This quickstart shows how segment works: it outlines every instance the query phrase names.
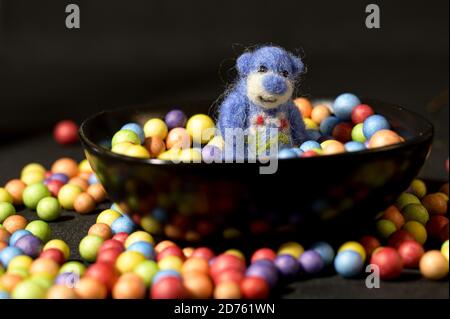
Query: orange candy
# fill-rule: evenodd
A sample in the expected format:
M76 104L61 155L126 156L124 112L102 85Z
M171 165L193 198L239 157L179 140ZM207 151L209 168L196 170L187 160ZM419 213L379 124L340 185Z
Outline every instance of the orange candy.
M313 108L311 103L308 99L301 97L294 99L294 103L300 111L303 117L306 118L310 118Z
M88 277L83 277L76 283L75 287L75 291L78 296L83 299L105 299L107 296L107 289L102 283L95 279Z
M115 299L143 299L146 294L146 288L145 284L141 278L137 275L133 273L125 273L119 278L113 288L112 293L112 297Z
M75 177L78 173L78 166L77 162L70 158L61 158L54 162L51 168L51 172L54 173L62 173L66 175L70 178Z
M391 130L383 129L385 130L380 130L375 133L370 139L368 145L369 148L373 148L382 147L394 144L400 143L404 141L404 139L395 132Z
M84 192L85 193L80 193L75 199L73 205L76 212L83 214L92 212L95 208L96 206L96 202L94 198L90 195L88 193Z
M0 286L2 286L7 292L11 293L14 288L18 283L22 281L22 277L18 275L9 273L5 273L4 275L0 276Z
M435 193L433 194L429 194L422 198L422 203L430 214L433 214L444 215L447 213L447 209L448 203L443 194Z
M332 140L327 140L326 142L322 143L322 145L323 153L327 155L342 153L346 152L345 151L345 147L344 144L338 141Z
M209 270L209 265L207 260L203 258L193 257L194 258L190 258L185 261L182 267L182 273L185 273L195 271L200 272L206 274L208 274Z
M175 246L177 245L173 242L168 240L164 240L160 242L154 248L156 253L158 254L166 248L170 246Z
M241 297L241 293L239 284L233 281L227 281L219 283L215 288L214 291L214 298L217 299L240 299Z
M72 177L68 182L68 184L76 185L80 187L84 192L88 189L89 185L88 181L80 177Z
M316 124L320 124L323 120L331 115L330 109L325 105L323 104L319 104L313 108L311 114L311 118Z
M88 187L87 192L88 194L92 196L97 203L103 202L106 198L106 194L105 190L102 185L97 183L98 184L93 184Z
M88 235L95 235L100 237L104 239L105 240L110 239L112 236L111 228L106 224L102 223L96 223L89 228Z
M170 149L174 147L176 148L185 149L190 147L191 143L191 138L189 134L186 130L186 129L179 127L175 128L173 128L168 134L166 141L167 149Z
M78 299L78 297L74 289L68 287L64 285L54 285L48 290L47 295L47 299Z
M84 172L82 171L81 173L80 171L77 177L81 178L87 181L88 181L91 174L91 172L84 171Z
M213 293L213 285L211 280L208 275L200 272L194 271L196 272L191 272L183 274L183 283L186 290L189 296L190 297L196 299L207 299L211 297Z
M18 179L13 179L8 182L5 186L6 191L12 196L14 205L20 205L23 203L22 196L23 192L27 185L25 183Z
M18 230L23 229L25 229L26 226L28 222L27 222L26 218L20 215L12 215L8 217L3 221L3 227L11 234Z
M29 270L30 274L36 274L43 273L48 274L52 276L56 276L58 273L60 268L58 263L52 259L46 258L36 258L32 263Z
M165 151L166 147L164 142L160 137L156 136L152 137L147 137L144 142L144 146L149 153L151 158L155 158L156 157L160 154Z
M3 242L8 243L9 240L11 235L10 232L3 228L0 228L0 242Z
M396 228L399 229L405 224L405 220L403 216L396 206L394 205L390 205L385 211L382 218L387 219L391 221L395 224Z

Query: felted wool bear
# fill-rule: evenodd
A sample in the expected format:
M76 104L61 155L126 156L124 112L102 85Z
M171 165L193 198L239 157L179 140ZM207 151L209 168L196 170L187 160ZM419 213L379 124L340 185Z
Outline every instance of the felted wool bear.
M238 73L238 79L232 87L226 94L224 101L220 104L217 125L226 145L232 145L235 153L232 157L249 157L251 152L245 148L244 152L236 147L237 143L235 138L227 138L226 129L240 129L245 130L246 137L245 141L246 145L252 142L257 156L266 155L276 140L279 149L300 145L306 138L305 126L300 112L293 102L292 97L296 80L303 69L303 63L299 58L279 47L273 46L263 46L251 52L245 52L237 59L236 66Z

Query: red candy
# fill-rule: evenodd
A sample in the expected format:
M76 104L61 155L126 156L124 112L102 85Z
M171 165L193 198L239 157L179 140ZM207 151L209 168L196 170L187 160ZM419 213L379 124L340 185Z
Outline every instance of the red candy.
M125 244L126 238L127 240L128 234L125 232L120 232L122 233L118 233L113 236L112 239L116 240L122 243L123 244Z
M403 269L403 263L402 258L398 252L394 248L388 247L384 247L379 249L373 254L371 258L370 263L378 266L379 270L380 278L384 280L388 280L393 279L399 277Z
M352 122L355 124L363 123L366 118L374 114L374 113L373 109L369 106L365 104L360 104L353 109L351 114Z
M101 249L101 250L98 254L97 258L97 262L100 262L105 264L114 265L118 257L122 252L121 250L114 248L109 248L107 249Z
M200 248L196 248L192 254L191 257L194 257L203 258L209 261L211 259L215 256L214 252L210 249L206 247L198 247Z
M392 247L397 249L403 242L408 241L415 241L415 239L413 235L412 235L408 232L404 230L398 230L391 235L388 240L388 246Z
M240 285L242 296L246 299L264 299L268 297L269 293L269 287L267 283L262 279L258 277L247 277L242 280L242 281Z
M51 180L47 183L47 187L51 194L55 197L57 197L60 189L61 189L64 184L62 181L56 180Z
M184 261L185 260L185 256L182 250L182 249L175 245L172 245L165 248L160 252L157 255L157 261L159 261L168 256L176 256L180 258Z
M222 282L227 282L229 281L234 282L239 284L243 279L244 278L244 274L242 271L233 269L229 269L219 273L212 277L215 284L217 285Z
M55 139L59 144L64 145L74 144L78 139L78 127L76 123L70 120L63 120L65 121L61 121L55 126L53 134Z
M433 215L427 223L426 226L427 234L429 237L437 239L440 238L441 230L449 224L449 220L447 217L440 215Z
M115 239L109 239L104 242L103 243L100 248L99 253L103 252L101 251L112 249L117 250L121 253L124 249L124 245L119 241Z
M360 240L359 242L364 248L366 252L367 256L370 256L376 248L380 247L382 245L381 244L377 238L373 236L363 236Z
M346 122L341 122L343 123L338 123L334 128L332 132L332 136L337 140L343 143L345 143L352 140L352 136L351 135L353 127L354 126L350 123Z
M118 274L113 265L100 262L96 262L96 263L91 265L86 271L85 276L92 278L97 280L106 286L108 290L111 290L118 278Z
M305 157L303 158L310 157L315 157L319 156L319 154L313 150L309 150L301 154L301 157Z
M411 241L410 240L402 242L398 248L398 252L402 258L404 267L407 268L417 268L419 264L419 262L421 258L424 253L424 249L423 248L420 244L415 241Z
M210 267L210 272L213 277L217 276L220 273L226 270L232 269L240 272L244 272L245 270L245 263L243 260L236 256L229 254L222 254L217 257L214 261Z
M42 251L39 257L42 258L52 259L54 261L60 265L62 265L65 261L65 257L62 251L58 249L54 248L49 248L43 251Z
M184 298L185 294L185 290L180 279L175 277L166 277L159 280L153 284L151 288L150 295L152 299L179 299Z
M262 248L257 250L252 254L251 261L252 263L258 260L263 259L267 259L272 261L275 260L276 256L276 254L272 249L268 248Z

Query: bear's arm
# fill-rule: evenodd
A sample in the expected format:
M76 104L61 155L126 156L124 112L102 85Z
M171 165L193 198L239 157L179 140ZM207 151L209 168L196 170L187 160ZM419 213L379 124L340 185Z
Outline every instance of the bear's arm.
M288 115L291 128L291 133L292 139L294 146L298 146L302 144L307 138L306 131L303 119L301 114L297 107L292 103L289 106Z
M225 136L225 128L239 128L246 129L246 121L248 104L246 99L247 98L236 92L231 92L222 103L219 110L218 127L222 136Z

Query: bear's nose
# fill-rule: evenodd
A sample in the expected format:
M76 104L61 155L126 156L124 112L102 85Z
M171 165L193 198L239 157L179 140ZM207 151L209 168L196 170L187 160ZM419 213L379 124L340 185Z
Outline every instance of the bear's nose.
M286 80L280 76L273 74L269 74L263 77L263 86L266 91L271 94L281 95L281 94L285 93L287 89Z

